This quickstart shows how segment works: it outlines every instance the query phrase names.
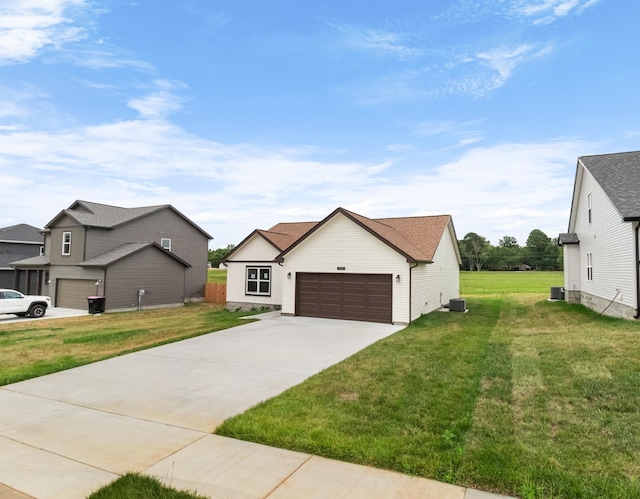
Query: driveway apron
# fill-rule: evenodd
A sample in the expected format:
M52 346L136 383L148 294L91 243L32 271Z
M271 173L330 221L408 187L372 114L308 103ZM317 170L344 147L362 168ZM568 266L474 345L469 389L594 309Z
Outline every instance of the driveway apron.
M211 334L138 352L0 388L0 484L37 498L81 498L127 472L149 472L170 483L177 458L192 455L201 467L203 459L215 461L236 444L210 434L223 420L275 395L402 328L391 325L298 317L283 317L276 313L262 314L259 321ZM308 461L311 456L246 443L262 453L261 460L271 461L275 453L284 461L271 467L280 469L273 476L273 484L261 485L267 492ZM263 490L235 490L225 483L226 494L236 497L264 497ZM197 449L206 449L206 459Z

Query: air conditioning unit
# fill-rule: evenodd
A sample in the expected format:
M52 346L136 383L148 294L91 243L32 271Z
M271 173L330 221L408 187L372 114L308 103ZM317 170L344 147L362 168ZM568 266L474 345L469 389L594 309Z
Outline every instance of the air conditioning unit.
M550 290L550 298L554 300L563 300L564 298L565 292L563 287L551 287Z
M453 312L465 312L466 310L466 300L461 298L456 298L454 299L450 299L449 304L449 310Z

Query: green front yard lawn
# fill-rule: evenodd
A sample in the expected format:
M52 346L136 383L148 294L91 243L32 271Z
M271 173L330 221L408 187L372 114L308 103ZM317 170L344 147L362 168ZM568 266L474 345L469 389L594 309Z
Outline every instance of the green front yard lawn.
M228 328L247 322L238 318L249 314L245 312L229 312L221 305L194 303L184 307L108 314L36 321L28 320L0 325L0 386L86 364L111 357Z
M487 490L526 497L560 497L625 498L640 497L640 353L640 324L598 316L579 306L547 302L548 285L562 285L562 273L546 273L546 278L534 285L542 273L508 273L523 280L517 293L506 294L499 289L490 290L482 280L501 279L494 273L464 275L477 294L465 293L469 313L431 313L407 328L379 342L275 398L225 422L215 433L224 435ZM531 282L520 274L532 275Z
M548 302L549 286L563 285L561 272L461 273L462 296L467 298L468 313L430 313L405 329L377 343L282 394L226 421L215 433L482 489L530 498L640 498L640 323L603 317L581 307ZM213 305L199 304L181 308L0 325L0 385L139 349L236 325L240 315ZM167 489L144 477L130 475L99 491L100 497L144 497L148 490L155 497L196 497Z

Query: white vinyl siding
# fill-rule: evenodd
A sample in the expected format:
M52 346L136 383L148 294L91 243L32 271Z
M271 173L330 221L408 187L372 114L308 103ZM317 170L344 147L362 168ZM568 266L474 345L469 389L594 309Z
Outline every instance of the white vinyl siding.
M438 246L431 264L422 264L412 270L412 321L422 315L433 311L448 303L450 299L460 297L459 280L459 264L456 254L452 234L447 227Z
M576 244L563 245L564 276L564 285L566 292L577 291L580 285L580 246Z
M569 229L577 234L580 241L579 247L580 259L579 263L580 273L579 290L601 298L618 302L635 308L635 257L633 224L625 222L606 194L592 176L585 170L578 196L575 217L575 226ZM587 279L587 254L592 254L594 280ZM591 224L589 220L589 196L591 200ZM573 290L576 283L574 281L569 288ZM572 261L569 265L575 265Z
M239 248L232 256L231 260L227 264L227 301L237 303L241 302L268 305L282 305L282 283L283 275L281 266L273 262L280 252L269 242L259 235L254 235ZM248 266L259 267L271 267L271 276L270 295L246 295L246 274Z
M283 272L284 277L291 271L292 279L283 279L282 302L282 313L295 314L295 272L328 273L351 273L390 274L394 276L392 285L393 293L392 322L409 323L409 266L404 257L364 229L360 227L340 213L335 216L285 256ZM396 282L396 275L400 275L400 282Z

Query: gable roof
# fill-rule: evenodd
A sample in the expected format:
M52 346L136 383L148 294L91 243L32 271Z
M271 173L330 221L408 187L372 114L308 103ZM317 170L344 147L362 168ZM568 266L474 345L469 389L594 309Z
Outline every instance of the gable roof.
M371 219L342 208L337 209L290 245L278 256L280 262L286 254L309 237L330 220L339 213L345 216L405 257L409 263L431 263L443 234L452 222L451 215Z
M44 237L41 233L41 230L28 224L18 224L8 227L0 228L0 242L12 242L28 244L44 244Z
M126 243L95 257L77 264L83 267L106 267L137 252L150 247L154 247L166 254L168 256L176 260L188 268L192 267L189 263L163 248L157 242L144 242L140 243Z
M596 180L610 199L625 221L640 220L640 151L587 156L578 157L578 161Z
M278 223L267 231L259 230L257 232L274 245L278 250L283 251L285 250L317 225L319 222L300 222L296 223Z
M44 227L48 230L53 225L63 216L69 216L83 226L106 229L112 229L157 212L169 209L173 211L191 225L205 235L209 239L213 238L188 218L172 206L168 204L143 207L126 208L79 200L77 200L68 208L63 210Z
M318 222L296 222L292 223L279 223L267 230L259 229L255 230L244 239L231 251L227 254L223 260L224 263L230 260L234 253L240 249L245 243L257 235L263 238L273 246L280 252L286 249L301 237L318 224Z

